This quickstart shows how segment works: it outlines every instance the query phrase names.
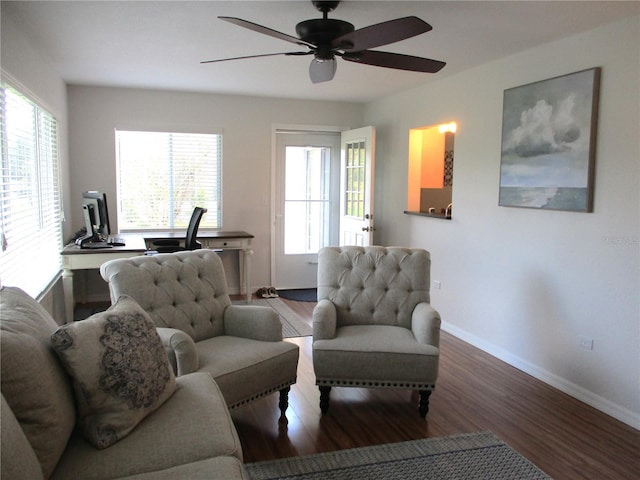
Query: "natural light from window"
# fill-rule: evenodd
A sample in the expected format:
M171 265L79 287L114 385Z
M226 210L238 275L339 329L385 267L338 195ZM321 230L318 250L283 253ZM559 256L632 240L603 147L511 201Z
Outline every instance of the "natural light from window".
M286 146L285 210L284 214L285 222L285 237L284 246L285 254L302 254L315 253L328 242L329 200L329 184L328 180L330 156L330 149L322 147L308 147Z
M120 131L116 132L116 142L118 189L117 202L119 231L170 230L183 230L187 228L194 206L208 208L199 228L221 229L221 179L222 135L218 134L156 132L142 131Z
M2 156L0 182L0 274L3 284L20 287L34 297L39 296L60 272L61 262L59 253L62 247L62 210L59 186L57 121L53 115L11 86L4 84L0 90L0 116Z

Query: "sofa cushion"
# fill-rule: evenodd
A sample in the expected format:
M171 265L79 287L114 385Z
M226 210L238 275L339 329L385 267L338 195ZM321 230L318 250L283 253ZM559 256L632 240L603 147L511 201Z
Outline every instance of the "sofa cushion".
M20 425L3 396L2 395L0 410L1 416L0 423L1 427L0 452L0 478L10 479L31 480L43 480L40 464Z
M242 462L235 457L227 456L218 456L200 461L181 465L161 471L155 471L121 478L120 480L164 480L187 479L224 480L244 479L248 478Z
M50 346L49 337L59 326L41 305L20 289L12 287L3 287L0 291L0 341L1 365L0 376L2 393L22 428L38 459L45 478L49 477L60 457L74 428L76 417L72 388L67 375Z
M296 377L299 348L296 344L287 341L279 342L267 342L231 336L219 336L195 343L200 361L199 371L209 372L220 388L229 408L233 409L262 396L289 386Z
M99 480L119 478L164 470L220 456L230 456L242 461L241 446L231 417L218 387L208 373L193 373L176 378L176 391L165 404L147 417L127 436L109 448L97 450L87 443L81 435L74 434L51 480L66 480L70 479ZM176 479L205 478L211 477L176 475Z
M325 380L336 381L335 385L368 386L422 389L431 388L437 379L438 369L439 348L417 342L411 330L401 327L382 325L356 325L337 328L335 339L315 341L313 347L314 369L317 381L326 386Z
M175 392L175 379L154 324L148 316L133 299L123 296L107 311L98 313L85 320L62 326L51 337L52 344L69 373L73 377L80 425L87 440L97 448L106 448L126 436L143 418L163 404Z

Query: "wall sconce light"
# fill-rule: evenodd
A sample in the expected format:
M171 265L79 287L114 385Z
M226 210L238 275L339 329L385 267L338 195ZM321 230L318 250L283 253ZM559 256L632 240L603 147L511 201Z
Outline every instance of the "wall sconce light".
M457 126L455 122L451 122L451 123L439 125L439 132L442 133L446 133L450 132L451 133L455 133L456 131Z

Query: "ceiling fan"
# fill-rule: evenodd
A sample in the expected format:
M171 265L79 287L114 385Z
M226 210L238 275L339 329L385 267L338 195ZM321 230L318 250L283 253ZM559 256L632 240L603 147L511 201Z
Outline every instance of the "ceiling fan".
M413 37L431 30L431 25L414 16L404 17L376 24L356 30L351 23L341 20L328 18L328 12L332 11L339 5L340 1L312 1L313 6L323 14L323 18L306 20L295 25L298 38L249 21L234 17L219 16L220 19L245 28L304 47L305 51L271 53L236 57L204 61L200 63L213 63L225 61L281 55L292 56L314 55L308 71L313 84L332 80L336 72L336 56L351 62L416 72L435 73L445 66L445 62L415 56L371 50L370 49Z

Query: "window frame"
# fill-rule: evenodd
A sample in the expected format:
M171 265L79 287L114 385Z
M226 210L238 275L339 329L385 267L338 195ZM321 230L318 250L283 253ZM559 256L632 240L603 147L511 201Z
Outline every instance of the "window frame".
M187 227L193 207L198 206L209 209L199 226L201 231L214 231L222 229L223 215L223 146L224 138L222 129L207 127L194 127L184 128L152 126L148 128L141 127L117 126L114 131L114 137L116 152L116 182L117 200L116 216L118 224L118 231L124 233L142 233L151 231L158 232L183 232ZM205 202L197 202L190 206L188 214L184 211L181 217L184 224L172 226L168 225L151 225L145 228L139 225L124 224L123 204L124 196L122 192L123 183L121 179L122 170L119 148L119 133L137 133L146 134L163 134L180 136L197 135L213 135L218 137L216 153L217 165L212 167L212 174L217 172L217 176L209 185L217 194L217 198L209 199Z

